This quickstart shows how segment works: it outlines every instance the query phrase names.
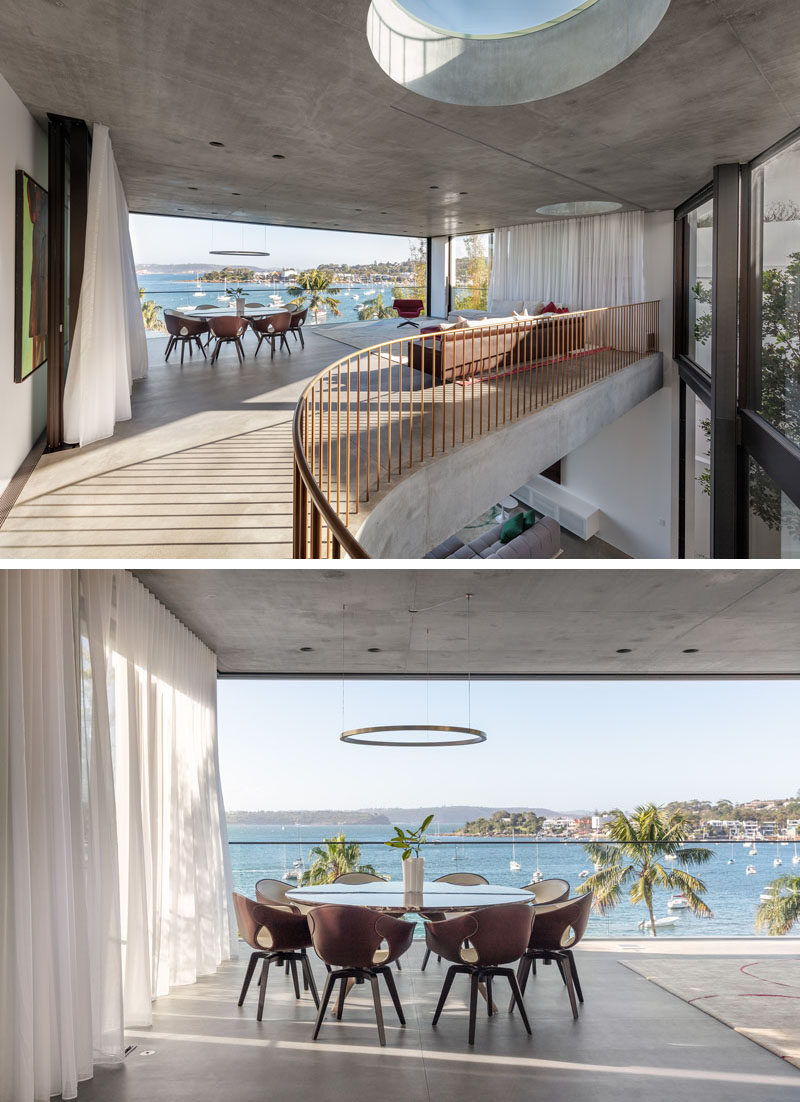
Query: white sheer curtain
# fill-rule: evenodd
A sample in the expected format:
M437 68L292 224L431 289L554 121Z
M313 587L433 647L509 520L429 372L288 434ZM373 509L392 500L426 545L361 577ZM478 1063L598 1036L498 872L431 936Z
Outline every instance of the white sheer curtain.
M130 395L133 381L147 373L147 347L129 231L127 202L114 158L108 128L94 124L89 182L85 258L78 312L64 394L64 433L66 441L83 445L112 435L116 422L131 418Z
M488 300L505 299L562 303L574 310L630 304L644 299L644 212L625 212L616 214L498 228L494 232L494 253Z
M232 884L217 754L215 656L130 575L122 573L116 576L116 631L110 658L116 758L117 828L119 837L126 1025L150 1025L152 998L166 993L172 985L185 984L216 970L220 961L235 956L236 931L229 909Z
M141 1025L151 1022L151 1000L174 984L189 983L235 954L236 928L230 913L231 878L217 755L216 718L216 662L213 654L128 574L120 571L0 573L0 1014L0 1102L37 1102L57 1092L70 1099L98 1061L123 1058L123 1023Z
M60 1092L66 1099L76 1097L78 1082L92 1076L95 1061L123 1057L119 921L110 743L102 728L80 730L79 665L90 658L79 650L78 575L58 571L0 572L0 843L0 1098L5 1102L31 1102Z

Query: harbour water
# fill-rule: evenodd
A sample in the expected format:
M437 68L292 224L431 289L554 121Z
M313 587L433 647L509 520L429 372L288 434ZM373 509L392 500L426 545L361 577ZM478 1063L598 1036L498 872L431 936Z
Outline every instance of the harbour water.
M676 924L659 929L658 937L730 937L755 935L754 919L760 895L768 883L781 874L800 874L800 865L793 865L794 844L756 843L757 855L751 857L741 843L705 843L713 853L710 863L693 870L707 885L706 899L713 913L713 919L698 918L685 910L670 911L667 906L671 891L656 891L655 910L657 918L676 917ZM378 874L401 880L402 874L400 853L381 844L393 834L390 826L360 826L232 825L228 827L235 890L253 896L255 882L261 877L281 878L299 858L307 868L313 859L309 853L313 845L343 830L348 841L362 841L361 861L374 867ZM569 881L574 892L581 882L580 872L594 870L582 844L549 840L538 843L520 840L516 841L516 858L522 868L511 872L512 841L445 837L463 824L438 824L442 836L430 835L431 844L424 848L426 881L454 871L471 871L483 874L491 883L518 886L530 883L537 867L545 878L561 877ZM592 914L588 937L642 937L638 924L646 915L644 907L633 907L627 899L607 915ZM747 864L757 867L755 875L746 875ZM773 867L775 857L782 861L781 867Z
M205 303L226 304L217 297L224 295L225 287L223 283L215 283L195 280L193 271L167 274L161 273L148 274L137 273L138 286L145 291L144 299L155 301L159 308L159 317L164 308L180 308ZM320 317L320 322L331 323L345 323L359 320L358 310L365 300L382 293L386 305L392 305L392 288L390 284L352 284L337 292L335 297L339 299L340 316L328 311L325 317ZM261 302L268 306L273 305L271 295L280 296L281 303L289 300L288 283L276 283L251 282L240 284L248 293L247 302Z

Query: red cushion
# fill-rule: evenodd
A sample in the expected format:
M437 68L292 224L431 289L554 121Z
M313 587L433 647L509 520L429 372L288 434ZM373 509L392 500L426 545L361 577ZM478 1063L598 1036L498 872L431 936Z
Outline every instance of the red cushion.
M543 307L542 313L552 313L556 311L556 306L552 301Z
M442 332L442 325L434 325L433 326L423 327L419 330L419 333L422 334L437 333Z
M568 307L564 307L562 308L556 308L555 313L558 314L568 314L570 311Z

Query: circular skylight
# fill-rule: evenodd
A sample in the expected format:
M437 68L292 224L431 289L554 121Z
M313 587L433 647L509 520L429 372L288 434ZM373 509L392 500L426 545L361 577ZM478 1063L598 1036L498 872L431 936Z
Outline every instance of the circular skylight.
M483 0L397 0L398 4L419 21L446 34L468 37L495 37L524 33L563 19L598 1L578 2L574 0L494 0L490 4Z
M536 209L539 215L567 217L596 215L620 210L623 205L617 202L607 201L590 200L586 201L565 202L546 205Z
M372 0L367 19L367 37L375 60L391 79L410 91L434 100L468 106L499 106L526 103L552 97L587 84L616 67L641 48L658 27L670 5L671 0L557 0Z

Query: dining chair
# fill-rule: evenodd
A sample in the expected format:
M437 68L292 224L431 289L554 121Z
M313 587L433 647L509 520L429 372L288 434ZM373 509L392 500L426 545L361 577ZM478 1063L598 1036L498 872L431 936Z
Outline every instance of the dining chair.
M435 879L434 883L441 882L467 886L485 885L490 882L480 874L465 871L446 874ZM426 912L422 914L423 919L430 921L441 921L454 916L459 912L446 912ZM424 971L431 955L431 950L426 948L421 968ZM437 962L441 963L441 957L437 957Z
M342 883L355 885L360 884L370 883L387 880L386 878L375 874L356 872L349 872L341 874L334 879L333 883ZM395 961L395 965L398 971L402 971L402 966L399 959Z
M272 313L262 318L250 318L249 323L258 338L258 343L254 355L257 355L264 340L270 341L271 349L271 359L274 358L276 339L280 341L279 348L285 348L291 355L291 351L286 336L290 328L292 315L287 312Z
M564 983L568 991L573 1017L578 1018L578 1002L583 1003L583 994L572 950L581 940L585 932L592 907L593 893L589 892L570 900L533 907L535 919L528 945L520 961L517 974L520 990L524 994L529 974L536 961L541 959L547 964L553 961L557 963ZM508 1011L514 1010L512 1001Z
M523 890L530 892L534 897L535 905L557 903L568 899L570 890L570 883L560 878L552 878L536 882L524 886Z
M303 972L304 988L310 989L315 1005L319 1007L319 997L306 950L312 945L308 918L284 906L268 906L233 892L234 907L240 935L252 950L237 1006L242 1006L258 961L262 960L257 1016L258 1022L262 1019L269 969L273 963L290 966L296 999L301 998L296 965L299 961Z
M470 976L469 1045L474 1044L479 986L484 984L489 1017L495 1012L492 997L492 982L497 977L507 978L528 1035L531 1031L516 973L508 965L518 960L525 951L530 939L535 917L534 909L524 904L512 903L484 908L442 921L425 923L426 944L431 950L452 963L446 975L432 1023L436 1027L456 975L465 974Z
M168 361L171 353L180 342L181 350L181 364L183 364L186 345L189 344L190 357L195 343L205 358L206 354L200 338L208 333L209 329L208 322L203 319L189 318L170 310L164 309L164 321L169 337L168 343L165 354L165 360Z
M335 983L340 983L336 1012L337 1021L342 1019L349 980L360 986L370 981L380 1044L385 1047L386 1041L378 978L383 976L401 1025L406 1024L401 1003L389 965L407 951L413 939L414 924L364 907L327 904L315 908L308 916L313 947L320 958L329 968L312 1038L317 1039ZM380 948L385 940L387 948Z
M262 878L255 884L256 900L261 903L268 905L287 905L299 911L294 901L287 899L287 893L291 889L289 885L282 881L271 878Z
M296 340L299 338L302 347L304 350L304 341L303 328L306 323L308 312L308 307L299 310L295 307L291 314L291 318L290 331Z
M222 345L228 343L234 343L240 363L244 361L244 353L241 343L241 339L246 329L248 322L244 317L236 315L222 315L222 316L210 319L208 323L212 334L216 340L210 363L214 364L218 358Z

